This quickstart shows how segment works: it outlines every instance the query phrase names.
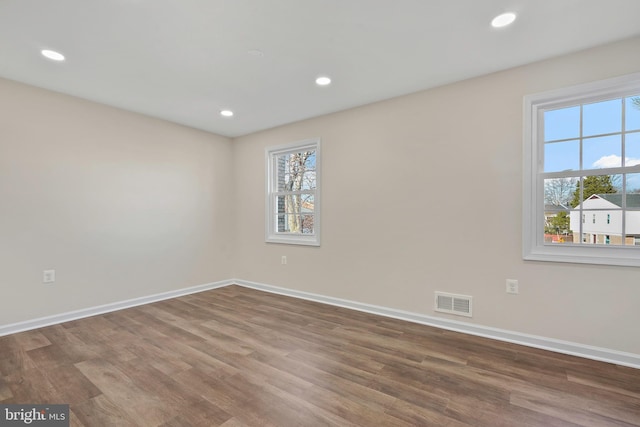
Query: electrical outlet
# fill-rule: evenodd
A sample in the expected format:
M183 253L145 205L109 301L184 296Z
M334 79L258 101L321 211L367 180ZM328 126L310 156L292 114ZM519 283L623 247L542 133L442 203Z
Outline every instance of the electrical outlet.
M518 280L514 279L507 279L506 282L506 292L512 294L518 294L519 292L519 287Z
M287 263L287 256L282 256L281 259L281 263L282 265L286 265Z
M54 283L55 281L55 270L44 270L43 273L43 283L47 284Z

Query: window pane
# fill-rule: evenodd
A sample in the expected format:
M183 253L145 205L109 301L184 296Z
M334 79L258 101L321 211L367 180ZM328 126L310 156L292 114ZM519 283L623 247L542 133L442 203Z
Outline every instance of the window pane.
M593 169L617 167L622 167L621 148L621 135L613 135L611 136L584 139L583 146L583 169Z
M640 164L640 133L632 133L630 134L626 134L625 139L625 166L634 166Z
M610 176L610 180L613 186L615 193L622 193L623 189L623 175L619 174L620 175L612 175Z
M580 106L566 108L549 111L544 112L544 140L547 141L576 138L580 137Z
M312 171L306 170L302 176L301 183L301 190L315 190L316 186L316 174L315 170L310 170Z
M313 234L314 232L314 215L310 214L303 214L302 217L302 233L305 234Z
M275 168L277 176L276 188L274 189L277 191L284 191L286 187L286 181L288 180L287 173L286 168L287 170L287 165L286 156L277 156L275 159Z
M621 132L622 122L622 103L621 99L615 99L613 100L589 104L583 106L583 136L597 135L617 132Z
M566 178L558 178L556 179L546 179L544 183L545 189L545 205L544 209L545 227L545 243L572 243L573 237L570 229L569 204L576 187L576 179Z
M625 244L628 245L636 245L636 246L640 244L640 211L627 211L625 216L626 222L626 233Z
M631 174L626 174L626 201L627 207L632 208L640 208L640 173L635 173Z
M575 198L572 203L575 207L570 214L571 219L570 226L573 233L574 242L593 245L624 245L624 240L622 231L623 227L622 220L622 195L621 191L622 175L604 175L602 176L587 176L582 178L583 200L582 204L575 205ZM580 224L583 228L580 234Z
M315 189L316 183L315 173L316 155L316 151L306 151L308 152L288 153L277 156L276 162L277 172L277 191L298 191L304 189Z
M579 140L553 143L548 143L544 145L544 172L554 172L570 170L578 170L580 167L579 161L580 155L580 149Z
M626 117L625 128L627 131L634 130L640 130L640 95L639 95L626 98L626 103L625 107Z
M295 233L302 233L302 220L300 215L294 214L283 214L278 216L278 232Z
M305 168L308 170L315 170L316 162L316 152L314 151L309 151L305 157Z
M306 194L293 194L291 195L282 195L276 197L277 216L277 228L278 232L296 233L303 233L307 234L312 233L314 229L313 224L315 205L314 195Z
M315 195L309 194L302 194L301 196L300 213L313 213L315 209L314 196Z
M578 182L578 178L553 178L553 179L544 179L544 189L545 211L554 210L562 210L570 206L570 203L573 198Z

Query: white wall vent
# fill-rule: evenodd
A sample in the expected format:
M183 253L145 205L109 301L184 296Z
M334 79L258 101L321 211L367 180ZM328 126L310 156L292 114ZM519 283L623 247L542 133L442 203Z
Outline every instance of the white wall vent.
M472 317L472 297L470 296L452 294L440 292L435 292L435 311L464 316L468 317Z

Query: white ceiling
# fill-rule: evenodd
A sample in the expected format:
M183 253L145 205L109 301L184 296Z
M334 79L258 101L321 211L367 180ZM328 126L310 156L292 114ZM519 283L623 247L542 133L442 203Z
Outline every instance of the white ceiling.
M0 0L0 76L232 137L536 61L640 34L640 0L60 0ZM507 10L519 13L513 26L498 31L489 27L492 17ZM45 48L57 50L67 57L61 64L43 58L39 52ZM317 87L313 81L320 74L330 75L334 82L329 87ZM226 107L236 112L233 118L222 118L218 112ZM261 50L263 57L250 54L250 50Z

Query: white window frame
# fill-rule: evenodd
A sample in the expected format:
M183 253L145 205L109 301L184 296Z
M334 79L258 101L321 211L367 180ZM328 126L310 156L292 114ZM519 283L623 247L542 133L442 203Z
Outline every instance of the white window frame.
M265 241L269 243L275 243L301 245L320 246L320 217L321 205L320 201L321 173L321 142L320 138L313 138L288 144L266 148L266 190ZM276 160L279 155L304 151L308 151L313 149L316 153L316 186L314 194L314 221L313 228L314 232L309 234L277 232L277 226L276 197L282 193L278 192L276 188L277 182L277 165Z
M549 244L544 242L544 185L542 176L544 145L539 137L543 132L542 114L546 110L605 100L614 98L640 94L640 72L628 75L527 96L524 97L523 175L523 260L631 266L640 266L640 248L631 246L590 245L572 244ZM640 172L640 166L623 168L625 173Z

